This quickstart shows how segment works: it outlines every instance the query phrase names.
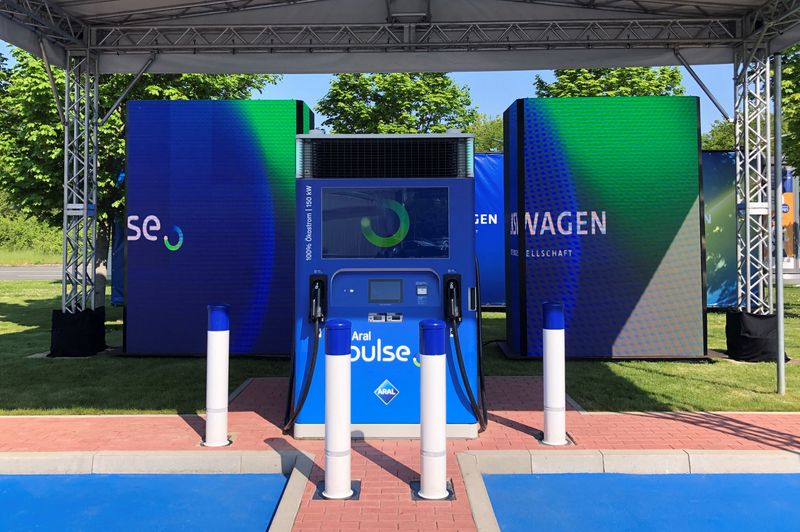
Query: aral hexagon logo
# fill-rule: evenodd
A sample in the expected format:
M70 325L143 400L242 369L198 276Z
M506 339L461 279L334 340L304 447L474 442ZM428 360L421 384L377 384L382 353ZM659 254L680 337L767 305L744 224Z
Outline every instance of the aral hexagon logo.
M377 397L385 404L383 405L388 405L393 399L399 395L399 391L387 378L374 392Z

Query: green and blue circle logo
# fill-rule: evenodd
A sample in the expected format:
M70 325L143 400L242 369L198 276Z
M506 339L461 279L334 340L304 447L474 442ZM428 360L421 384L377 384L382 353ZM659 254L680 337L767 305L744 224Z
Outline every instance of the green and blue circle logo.
M173 229L177 234L178 238L177 243L173 244L170 241L168 235L163 235L163 241L166 248L170 251L174 252L180 249L183 244L184 236L181 228L174 224Z
M387 236L380 236L371 228L371 220L367 217L363 217L361 221L361 226L362 232L367 240L372 244L378 247L387 248L395 246L401 242L407 236L410 225L409 215L404 205L394 200L386 199L384 202L384 206L392 210L399 218L399 226L396 232Z

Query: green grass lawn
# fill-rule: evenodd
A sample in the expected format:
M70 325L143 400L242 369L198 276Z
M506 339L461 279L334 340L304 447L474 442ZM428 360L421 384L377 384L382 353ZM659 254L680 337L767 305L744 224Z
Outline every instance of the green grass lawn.
M203 408L205 400L205 360L200 358L128 358L103 354L86 359L71 359L25 358L30 354L48 351L50 339L50 318L52 310L60 306L60 286L58 282L34 281L0 281L0 414L88 414L111 413L194 413ZM252 358L233 358L230 367L231 391L248 377L288 374L289 364L286 360L263 360ZM107 310L107 344L120 347L122 341L121 309L108 305Z
M59 254L49 254L28 250L13 250L0 248L0 266L38 265L43 264L60 264L62 261L62 256Z
M34 281L0 281L0 414L186 413L194 413L204 408L205 362L203 358L174 358L122 357L103 354L87 359L69 359L27 358L30 354L48 351L51 311L59 306L60 286L58 282ZM741 364L719 359L701 363L628 361L618 362L569 360L567 364L567 386L569 394L588 410L641 410L800 411L800 365L787 365L787 396L781 397L774 394L775 364ZM248 377L288 375L288 360L245 358L232 358L230 370L230 390L234 389ZM495 343L485 348L485 366L487 375L541 375L541 362L505 360ZM787 350L789 355L800 358L800 289L787 287ZM484 313L484 341L505 337L505 322L503 313ZM709 317L709 348L724 351L724 314L711 313ZM107 342L113 346L121 346L121 309L107 306Z

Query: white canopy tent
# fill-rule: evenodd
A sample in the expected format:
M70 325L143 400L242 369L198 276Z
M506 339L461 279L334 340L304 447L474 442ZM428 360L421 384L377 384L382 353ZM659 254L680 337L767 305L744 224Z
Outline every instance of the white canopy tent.
M393 71L463 71L727 63L734 63L735 116L737 143L737 201L742 207L738 227L739 307L755 313L779 312L779 348L783 351L783 298L780 282L774 298L772 286L780 274L780 224L775 224L773 213L780 211L780 180L772 182L772 114L780 108L780 98L772 99L772 72L780 73L780 51L800 40L800 0L703 0L692 2L673 0L0 0L0 38L35 54L68 71L65 95L56 95L65 128L65 234L63 312L74 313L94 307L94 202L96 195L97 126L110 111L97 109L96 90L101 73L321 73ZM780 150L780 135L775 135L776 152Z

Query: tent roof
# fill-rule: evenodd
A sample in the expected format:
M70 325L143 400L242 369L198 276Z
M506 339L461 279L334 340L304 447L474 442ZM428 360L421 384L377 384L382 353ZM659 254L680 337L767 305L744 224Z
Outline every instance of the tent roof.
M63 66L67 50L91 50L99 56L102 72L136 72L152 57L149 72L228 72L317 73L360 71L462 71L677 64L675 48L691 63L724 63L733 61L733 48L744 42L769 42L774 52L800 41L800 0L704 0L693 2L669 0L91 0L0 0L0 38L41 56L44 48L51 62Z

